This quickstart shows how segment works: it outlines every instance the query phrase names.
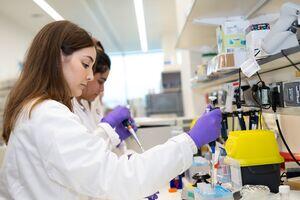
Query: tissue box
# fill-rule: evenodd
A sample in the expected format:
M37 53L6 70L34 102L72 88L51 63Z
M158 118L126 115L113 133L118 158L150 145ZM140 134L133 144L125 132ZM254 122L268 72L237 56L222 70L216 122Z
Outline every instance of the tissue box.
M246 42L245 37L244 30L246 26L247 22L242 20L238 20L234 21L226 21L222 26L217 28L216 33L217 33L217 37L218 53L233 53L239 51L244 51L246 48Z

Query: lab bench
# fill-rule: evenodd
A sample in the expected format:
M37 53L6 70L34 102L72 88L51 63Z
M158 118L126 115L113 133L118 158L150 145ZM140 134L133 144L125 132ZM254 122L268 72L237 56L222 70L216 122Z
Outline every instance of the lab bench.
M158 199L159 200L181 200L181 194L182 190L178 190L177 192L171 193L168 192L169 187L167 185L166 187L159 190ZM299 200L300 198L300 191L292 190L291 190L289 194L289 200ZM269 198L271 200L280 200L279 194L270 193Z

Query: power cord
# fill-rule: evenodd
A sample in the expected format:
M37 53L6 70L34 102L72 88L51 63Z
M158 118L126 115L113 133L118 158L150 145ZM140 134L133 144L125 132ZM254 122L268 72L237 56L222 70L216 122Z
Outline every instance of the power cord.
M277 114L275 114L276 120L276 124L280 135L283 142L289 153L295 162L300 166L300 162L296 159L294 155L290 149L282 133L279 123L278 119Z
M259 73L257 71L256 73L261 83L262 82L263 82Z
M286 148L293 159L300 167L300 162L296 159L294 155L290 149L285 139L281 130L281 129L278 118L276 111L277 111L278 100L279 98L279 93L277 88L273 88L275 89L271 92L271 106L273 111L275 115L275 118L278 131L281 138Z
M246 126L243 116L242 104L241 99L241 70L239 67L239 85L237 94L235 94L236 105L238 114L238 118L241 130L246 130Z

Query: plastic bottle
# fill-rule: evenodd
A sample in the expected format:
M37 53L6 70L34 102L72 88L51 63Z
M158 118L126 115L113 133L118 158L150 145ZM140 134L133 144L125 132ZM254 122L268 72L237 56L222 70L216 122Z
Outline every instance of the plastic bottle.
M289 198L290 186L286 185L281 185L279 186L280 200L289 200Z

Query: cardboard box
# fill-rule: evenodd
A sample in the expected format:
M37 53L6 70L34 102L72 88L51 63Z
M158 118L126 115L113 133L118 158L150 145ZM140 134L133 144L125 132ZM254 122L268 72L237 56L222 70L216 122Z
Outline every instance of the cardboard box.
M228 53L226 54L222 54L218 56L218 67L219 69L222 68L234 67L235 65L234 54L232 53Z
M247 57L246 56L246 51L244 51L240 50L233 53L221 54L218 57L218 69L223 69L231 67L236 67L236 68L240 67L241 64L245 61Z
M297 177L293 178L289 178L287 184L288 185L290 186L292 190L300 190L300 177Z

